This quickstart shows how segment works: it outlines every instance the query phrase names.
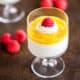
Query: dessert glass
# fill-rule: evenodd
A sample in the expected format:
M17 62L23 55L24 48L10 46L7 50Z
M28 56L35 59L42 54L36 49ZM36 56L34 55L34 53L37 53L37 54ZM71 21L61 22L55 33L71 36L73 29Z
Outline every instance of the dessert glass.
M2 5L3 6L1 10L0 11L0 22L7 23L12 23L17 22L23 18L25 14L24 10L22 10L22 9L17 7L16 5L15 7L15 4L20 2L22 0L0 0L0 5Z
M68 22L69 24L68 16L65 12L57 8L40 8L36 9L30 12L27 18L27 24L28 40L28 47L30 52L35 56L37 57L33 60L33 61L31 65L31 68L34 74L35 74L39 77L44 78L51 78L59 76L64 70L65 69L65 65L64 61L61 57L66 51L68 47L69 34L69 30L68 26L69 28ZM29 29L31 22L35 20L37 18L41 16L53 16L57 17L61 19L65 22L65 23L64 27L65 25L67 29L66 37L65 35L64 41L63 39L60 43L58 43L51 45L39 44L30 39L29 34ZM32 24L31 26L33 26Z

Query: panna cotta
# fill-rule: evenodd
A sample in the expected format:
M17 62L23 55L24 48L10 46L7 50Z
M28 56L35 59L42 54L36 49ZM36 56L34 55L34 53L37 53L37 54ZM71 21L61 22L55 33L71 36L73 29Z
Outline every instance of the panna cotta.
M68 32L68 27L66 23L61 19L57 17L53 16L41 16L32 21L28 27L28 47L30 51L33 55L41 58L48 57L53 57L55 58L60 56L67 50L68 46L68 37L69 39Z
M0 0L0 4L14 4L20 1L21 0Z

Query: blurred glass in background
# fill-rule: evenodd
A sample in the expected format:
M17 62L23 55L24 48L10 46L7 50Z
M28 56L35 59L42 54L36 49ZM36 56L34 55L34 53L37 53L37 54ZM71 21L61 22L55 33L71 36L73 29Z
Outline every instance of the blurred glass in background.
M5 23L14 23L19 21L24 17L25 13L25 11L19 7L15 6L18 5L19 5L21 1L22 0L0 0L0 22Z

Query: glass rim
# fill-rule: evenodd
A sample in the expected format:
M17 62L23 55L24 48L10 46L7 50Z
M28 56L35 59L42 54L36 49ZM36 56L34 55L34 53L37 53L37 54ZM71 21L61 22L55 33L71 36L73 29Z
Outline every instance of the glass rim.
M38 8L34 9L28 13L27 18L27 23L29 23L29 19L32 13L33 13L39 10L44 9L54 9L58 11L63 13L65 16L68 23L69 23L69 19L68 14L64 11L58 8L52 7L41 7L43 8Z

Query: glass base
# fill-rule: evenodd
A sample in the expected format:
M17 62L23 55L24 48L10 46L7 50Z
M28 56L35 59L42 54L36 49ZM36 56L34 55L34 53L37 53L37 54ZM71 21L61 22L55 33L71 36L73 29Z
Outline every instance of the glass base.
M14 23L19 21L25 16L25 12L23 10L19 9L18 9L12 5L8 4L7 6L6 4L2 12L1 10L0 13L1 11L0 16L0 22L5 23Z
M19 21L24 17L25 13L23 12L20 13L20 14L15 17L14 17L10 19L11 18L6 18L3 16L0 17L0 22L5 23L14 23Z
M31 66L31 70L32 68L33 73L39 77L44 78L53 78L58 76L61 75L65 68L65 64L62 58L54 58L56 59L52 58L49 58L45 59L47 58L43 59L37 58L32 62Z

